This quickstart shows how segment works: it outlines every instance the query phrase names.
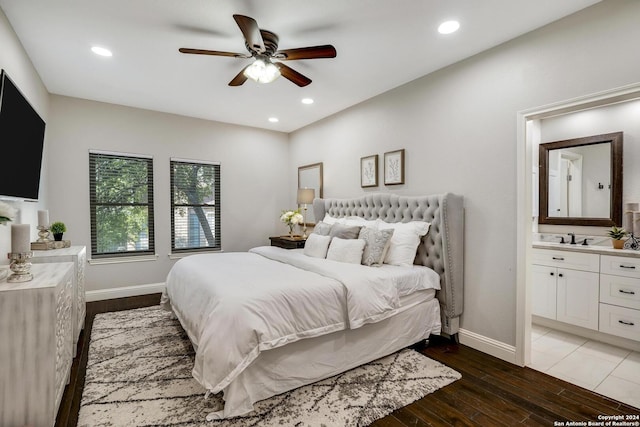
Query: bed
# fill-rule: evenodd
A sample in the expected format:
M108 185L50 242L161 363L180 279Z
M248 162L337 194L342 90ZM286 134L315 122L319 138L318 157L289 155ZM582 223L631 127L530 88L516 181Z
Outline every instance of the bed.
M401 235L397 230L413 224L427 223L427 233L419 239L412 264L384 264L373 267L310 255L311 249L285 249L267 246L253 248L247 252L191 255L177 262L168 274L162 300L176 315L192 342L196 353L193 375L209 394L223 392L224 408L208 415L208 420L240 416L251 411L255 402L334 375L379 358L426 339L432 334L445 334L456 339L463 307L463 198L450 193L415 197L376 193L353 199L315 199L313 205L315 218L345 224L349 221L380 228L395 228L394 235ZM313 238L320 241L320 230ZM335 237L329 241L345 243Z

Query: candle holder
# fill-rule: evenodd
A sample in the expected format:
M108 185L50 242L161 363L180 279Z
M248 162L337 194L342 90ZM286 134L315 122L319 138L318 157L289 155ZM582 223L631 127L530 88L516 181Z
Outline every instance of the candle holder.
M41 242L46 243L52 240L49 239L49 234L50 234L48 226L38 226L37 229L39 230L38 233L39 239L38 237L37 242Z
M10 269L13 273L7 278L7 282L11 282L14 283L32 281L33 276L30 271L32 265L29 261L33 255L33 251L24 252L14 253L15 252L8 253L8 258L11 260L10 265Z

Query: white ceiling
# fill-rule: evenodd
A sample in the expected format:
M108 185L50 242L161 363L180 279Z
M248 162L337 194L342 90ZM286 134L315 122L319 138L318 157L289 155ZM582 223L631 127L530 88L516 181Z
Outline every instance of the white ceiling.
M286 132L293 131L381 93L513 38L598 2L594 0L310 0L59 0L0 0L0 4L50 93ZM337 58L287 61L288 65L314 81L302 89L282 77L270 84L261 85L249 80L241 87L229 87L228 82L252 60L178 53L178 48L184 47L245 53L244 40L232 14L242 14L254 18L260 27L278 33L280 50L332 43L337 51ZM436 30L441 21L459 19L462 28L455 34L442 36ZM112 58L98 57L89 50L94 44L113 50ZM314 105L304 105L299 101L304 97L315 98ZM279 117L279 123L270 123L267 119L272 116Z

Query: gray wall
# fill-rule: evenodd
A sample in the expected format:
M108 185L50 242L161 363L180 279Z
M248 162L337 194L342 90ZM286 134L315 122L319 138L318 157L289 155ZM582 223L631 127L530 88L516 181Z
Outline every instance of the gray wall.
M50 167L49 186L50 190L49 207L51 221L60 220L66 223L68 230L64 236L75 244L85 245L90 252L89 170L87 153L91 149L152 155L154 159L155 215L157 261L86 266L87 291L163 282L174 260L169 259L170 243L170 214L169 161L171 157L221 162L222 244L224 251L242 251L260 245L269 245L269 235L284 233L284 229L278 222L280 211L287 206L288 176L286 172L289 162L287 134L96 102L52 95L48 141L50 149L47 161Z
M633 0L606 0L601 3L488 51L395 89L291 134L290 198L295 192L295 168L301 164L324 161L324 191L326 197L350 197L370 191L379 191L418 195L449 191L465 196L466 223L465 274L465 311L462 317L461 328L514 346L516 330L516 112L523 110L637 82L640 75L640 57L635 54L640 34L637 18L640 14L640 2ZM378 153L406 148L406 185L363 190L359 184L359 158Z
M4 69L17 86L44 120L48 123L49 94L12 28L0 8L0 68ZM37 240L37 210L42 209L46 206L47 192L46 180L47 170L45 165L41 173L40 199L38 203L28 202L10 201L2 200L20 211L14 222L10 222L5 226L0 226L0 265L8 265L8 260L5 254L11 251L11 229L10 224L23 223L31 224L32 241ZM10 160L5 158L0 154L1 167L8 167ZM45 138L44 156L47 156L48 146L46 140L47 132ZM8 142L0 141L1 145Z

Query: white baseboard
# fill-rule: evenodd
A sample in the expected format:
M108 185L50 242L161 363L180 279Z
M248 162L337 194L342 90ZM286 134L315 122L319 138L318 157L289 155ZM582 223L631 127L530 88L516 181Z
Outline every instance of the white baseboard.
M148 284L131 286L108 289L96 290L86 292L86 301L88 302L133 296L144 295L163 292L165 288L165 283L155 283L153 284Z
M515 347L504 343L478 334L464 329L460 329L458 334L460 343L469 347L511 363L516 364L516 359L515 355L516 351Z

